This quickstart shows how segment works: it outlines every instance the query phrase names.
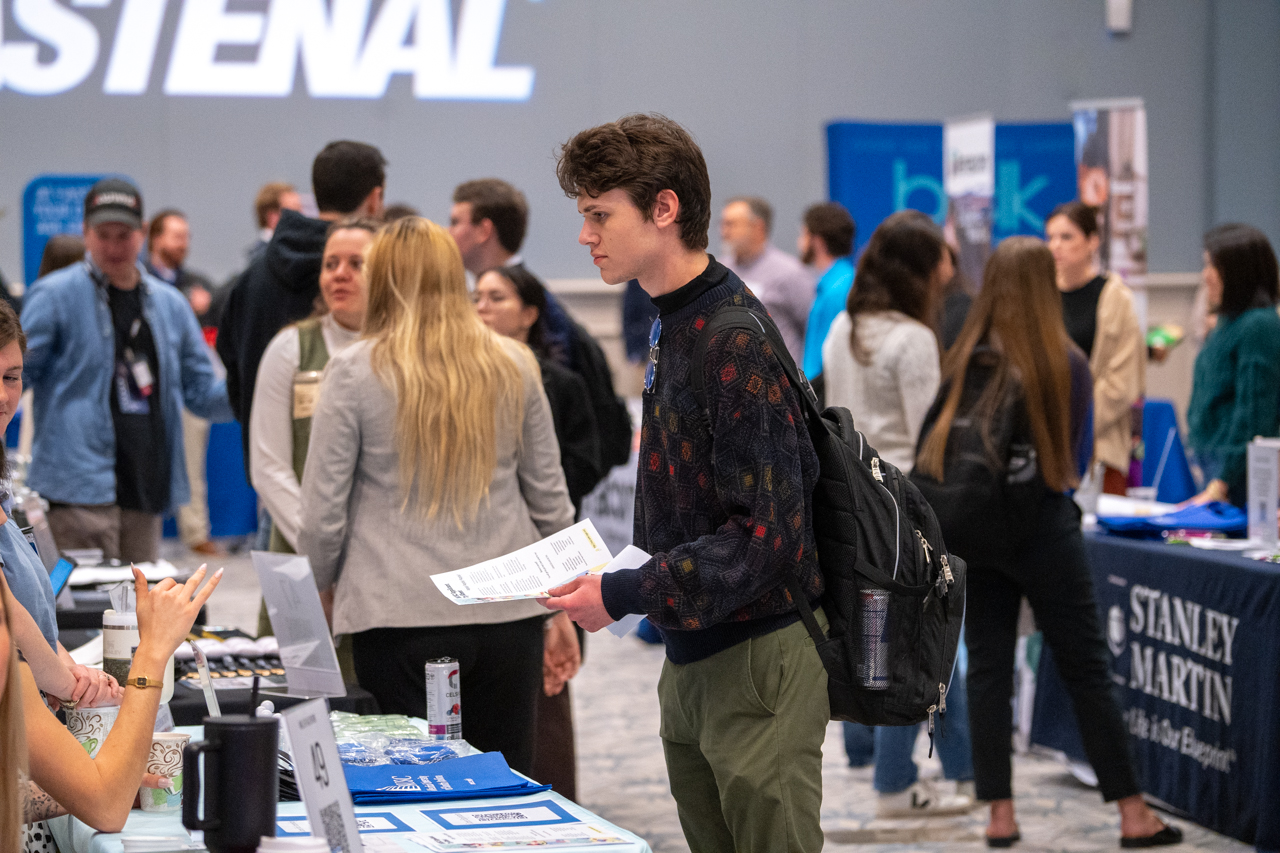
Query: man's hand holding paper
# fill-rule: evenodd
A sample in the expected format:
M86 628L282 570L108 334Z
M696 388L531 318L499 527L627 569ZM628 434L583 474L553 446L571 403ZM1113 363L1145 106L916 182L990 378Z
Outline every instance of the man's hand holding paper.
M595 632L614 622L604 606L601 591L601 575L594 574L574 579L565 584L549 590L550 597L542 603L551 610L564 610L573 621L589 632Z

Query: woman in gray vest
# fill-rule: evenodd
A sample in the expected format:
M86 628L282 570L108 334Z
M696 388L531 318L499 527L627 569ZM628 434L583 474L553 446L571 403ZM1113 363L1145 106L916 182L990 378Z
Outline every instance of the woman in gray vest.
M259 368L250 421L250 450L252 484L270 512L272 520L271 551L293 553L300 524L300 487L310 434L312 413L317 402L320 376L331 355L359 339L367 302L367 290L363 274L364 255L379 225L370 219L354 218L336 222L330 229L325 245L320 276L320 299L315 316L284 328L269 343Z
M284 328L269 343L259 367L250 420L250 467L253 486L272 518L270 551L293 553L301 521L300 486L310 437L311 416L317 402L321 374L330 357L360 338L367 302L367 289L363 273L364 256L379 225L368 218L348 218L334 223L327 235L319 281L320 296L314 316ZM349 660L349 652L340 641L339 654L347 681L355 680ZM263 605L259 618L259 635L270 634L272 630ZM327 615L331 611L332 590L321 593Z

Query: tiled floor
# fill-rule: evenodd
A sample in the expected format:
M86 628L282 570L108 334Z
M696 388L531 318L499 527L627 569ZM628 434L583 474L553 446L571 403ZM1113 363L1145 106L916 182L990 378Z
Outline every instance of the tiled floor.
M586 666L572 684L579 750L579 787L583 804L607 819L644 837L656 853L687 851L667 782L658 732L656 685L662 662L662 650L631 637L618 639L605 632L589 637ZM845 764L838 724L830 725L825 748L823 824L829 850L894 851L941 851L956 848L981 849L986 816L980 809L965 817L924 820L876 820L870 769L851 770ZM1103 804L1096 792L1075 781L1060 764L1041 758L1021 755L1015 759L1015 796L1024 841L1016 849L1023 851L1117 851L1118 817L1114 809ZM211 622L255 630L259 596L256 575L246 555L234 555L213 565L226 566L224 581L209 603ZM1179 851L1248 851L1252 848L1184 821L1176 821L1188 835ZM178 565L195 565L179 545L169 544L165 554ZM938 773L937 759L922 762L923 776Z

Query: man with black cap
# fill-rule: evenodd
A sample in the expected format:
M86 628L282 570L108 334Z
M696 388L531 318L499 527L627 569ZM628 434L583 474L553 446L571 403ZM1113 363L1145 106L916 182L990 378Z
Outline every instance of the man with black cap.
M50 502L48 521L60 548L101 548L105 557L138 562L157 559L162 516L189 500L181 424L182 407L216 422L231 419L224 381L216 380L194 312L181 293L150 275L138 260L144 239L142 198L129 181L104 178L85 196L85 261L50 274L33 287L24 304L22 323L28 339L24 376L35 395L35 436L27 483Z

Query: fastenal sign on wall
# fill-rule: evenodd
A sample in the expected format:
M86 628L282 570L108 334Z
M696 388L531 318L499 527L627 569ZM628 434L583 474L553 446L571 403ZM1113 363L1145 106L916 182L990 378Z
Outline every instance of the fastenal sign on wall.
M267 0L265 11L231 11L230 0L182 0L170 48L162 51L162 31L171 0L71 0L70 7L54 0L15 0L0 18L0 88L37 96L57 95L81 87L100 66L105 69L101 91L112 96L146 94L156 66L163 68L162 87L165 95L283 97L293 93L300 68L306 93L315 98L382 98L393 75L410 75L415 98L524 101L532 95L534 69L495 64L507 0L460 0L456 21L451 0L385 0L375 9L371 0ZM105 9L115 5L120 9L113 27L99 28L77 9Z
M1280 566L1232 555L1209 553L1191 548L1097 536L1087 538L1095 599L1110 654L1110 677L1121 707L1143 790L1191 815L1199 823L1267 850L1280 849L1280 740ZM1044 654L1038 679L1032 740L1084 761L1083 744L1070 711L1071 700L1051 654Z

